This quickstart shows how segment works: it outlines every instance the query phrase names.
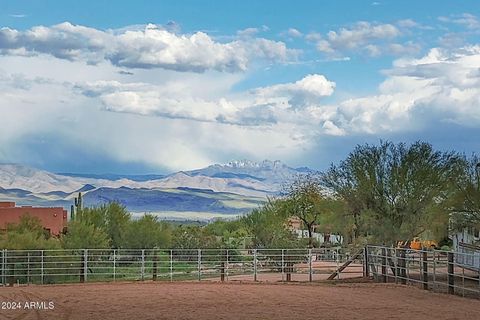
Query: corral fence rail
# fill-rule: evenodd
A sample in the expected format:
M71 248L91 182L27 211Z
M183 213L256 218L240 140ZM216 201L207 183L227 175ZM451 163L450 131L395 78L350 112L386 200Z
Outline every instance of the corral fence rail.
M427 290L464 296L480 298L480 252L463 252L435 250L417 250L369 245L359 252L351 254L339 247L307 249L118 249L30 250L14 250L0 249L0 284L4 286L32 284L54 284L59 283L144 280L163 281L194 280L209 280L228 281L233 280L256 281L296 281L303 282L361 277L370 277L379 282L415 285Z
M473 251L469 252L433 250L415 250L403 248L395 248L383 246L376 246L370 245L365 247L364 251L366 268L366 276L371 277L379 282L415 285L427 290L476 298L480 298L480 252Z
M18 284L46 284L103 281L138 280L170 281L181 280L215 280L226 281L230 280L273 281L313 281L325 279L352 257L340 247L331 248L303 249L134 249L83 249L61 250L0 250L0 262L1 268L0 281L3 286ZM364 276L365 271L361 255L351 264L350 269L335 275L336 280L342 277Z

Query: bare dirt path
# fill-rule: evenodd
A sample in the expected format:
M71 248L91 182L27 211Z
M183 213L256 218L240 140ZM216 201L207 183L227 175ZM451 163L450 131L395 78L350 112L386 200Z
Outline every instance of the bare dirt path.
M477 300L426 292L416 288L386 284L363 284L357 283L332 285L328 284L266 284L224 283L194 283L182 282L172 283L116 283L18 287L8 288L0 288L0 300L3 304L7 302L38 302L37 306L48 306L53 301L54 310L37 310L21 308L16 310L0 310L0 319L131 319L135 320L152 319L300 319L403 319L414 320L433 319L437 320L450 319L480 319L480 302Z

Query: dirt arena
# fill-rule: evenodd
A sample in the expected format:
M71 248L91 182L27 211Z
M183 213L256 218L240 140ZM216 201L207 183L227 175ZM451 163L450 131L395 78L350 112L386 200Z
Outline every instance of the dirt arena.
M368 283L332 284L315 283L311 284L222 283L151 282L147 283L107 283L101 284L12 287L0 288L0 296L2 307L6 307L6 302L16 302L22 306L16 310L0 310L0 319L132 319L136 320L151 319L300 319L406 319L410 320L423 319L477 319L480 312L480 302L476 300L428 292L412 287ZM44 302L43 306L48 308L54 305L54 310L30 310L25 308L24 302Z

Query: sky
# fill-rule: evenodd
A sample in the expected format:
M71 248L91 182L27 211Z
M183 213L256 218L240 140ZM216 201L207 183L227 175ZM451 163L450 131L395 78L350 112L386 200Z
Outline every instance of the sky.
M280 160L293 167L306 166L320 170L343 159L357 144L377 143L381 140L400 142L428 141L439 150L453 150L468 154L478 151L480 143L480 7L477 1L357 1L42 1L0 0L0 163L19 163L56 172L132 174L162 173L199 168L236 159L263 160Z

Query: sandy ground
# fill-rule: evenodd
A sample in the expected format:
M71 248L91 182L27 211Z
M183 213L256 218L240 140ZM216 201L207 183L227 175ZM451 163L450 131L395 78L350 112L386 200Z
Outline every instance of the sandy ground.
M16 310L0 310L0 319L132 319L136 320L149 319L300 319L423 319L479 319L480 311L480 302L476 300L423 291L413 287L369 283L331 284L293 284L182 282L165 283L161 282L148 282L144 283L115 283L17 287L0 288L0 299L4 308L7 302L16 302L23 306ZM54 310L29 310L24 307L24 302L43 302L48 309L50 302L54 304Z

